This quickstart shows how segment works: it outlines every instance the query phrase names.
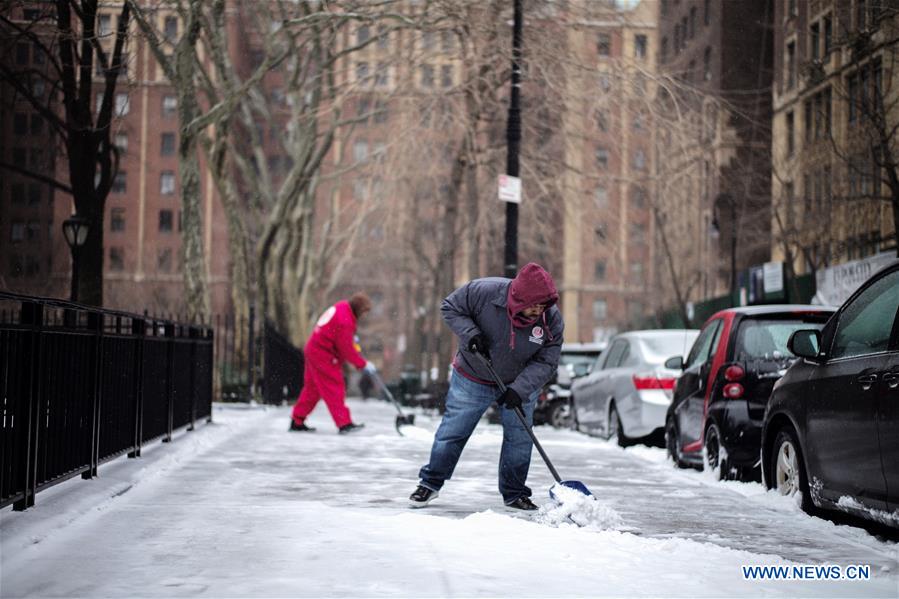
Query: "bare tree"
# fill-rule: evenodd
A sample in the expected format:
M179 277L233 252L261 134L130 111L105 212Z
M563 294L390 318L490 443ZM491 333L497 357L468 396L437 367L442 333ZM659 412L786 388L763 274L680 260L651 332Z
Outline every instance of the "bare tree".
M103 305L103 242L105 203L118 170L119 154L111 139L112 125L116 116L117 103L125 104L128 98L119 92L126 69L124 49L129 36L130 5L124 4L119 11L116 33L98 31L99 0L57 0L29 9L37 12L30 21L24 22L12 16L26 3L15 3L0 13L0 24L10 57L16 44L29 44L46 68L31 67L19 69L4 61L0 62L0 81L15 90L13 101L24 98L49 125L65 153L68 181L57 180L47 169L31 169L0 161L0 168L52 185L56 190L71 195L78 215L88 219L90 232L79 254L78 299L88 304ZM114 40L110 49L109 38Z

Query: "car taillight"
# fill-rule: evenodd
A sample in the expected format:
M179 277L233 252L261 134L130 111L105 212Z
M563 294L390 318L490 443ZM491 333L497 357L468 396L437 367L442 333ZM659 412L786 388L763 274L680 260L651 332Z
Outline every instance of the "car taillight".
M723 392L724 396L729 399L737 399L742 397L744 393L744 387L739 383L729 383L724 387Z
M745 375L745 370L741 366L735 365L731 365L726 369L724 374L725 378L728 382L734 382L742 380Z
M634 384L637 390L647 390L654 389L673 390L675 381L675 378L660 378L653 375L634 375L633 378Z

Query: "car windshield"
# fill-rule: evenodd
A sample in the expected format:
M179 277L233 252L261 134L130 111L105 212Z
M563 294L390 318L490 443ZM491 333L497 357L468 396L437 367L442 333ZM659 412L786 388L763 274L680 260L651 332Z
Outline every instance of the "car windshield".
M679 334L670 334L641 338L640 340L644 348L644 353L648 363L662 363L669 358L676 356L682 356L686 355L697 336L697 331L690 331Z
M803 319L746 319L740 324L736 343L735 360L740 361L767 360L782 360L796 357L787 349L787 343L793 332L802 329L815 329L819 330L823 327L826 316Z
M560 356L559 363L560 367L565 367L570 365L570 369L573 374L578 375L586 374L597 359L598 352L590 353L567 353L563 352Z

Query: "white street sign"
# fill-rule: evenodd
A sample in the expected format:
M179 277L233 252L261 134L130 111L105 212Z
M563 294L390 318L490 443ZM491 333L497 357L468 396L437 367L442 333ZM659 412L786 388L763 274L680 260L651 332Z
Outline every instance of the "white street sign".
M500 201L511 202L520 204L521 200L521 179L519 178L503 174L498 176L498 196Z

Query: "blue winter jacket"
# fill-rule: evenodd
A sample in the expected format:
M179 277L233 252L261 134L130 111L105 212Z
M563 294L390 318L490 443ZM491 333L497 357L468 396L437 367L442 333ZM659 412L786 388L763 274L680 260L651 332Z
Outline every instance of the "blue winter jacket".
M512 323L507 312L507 298L511 279L490 277L474 280L458 288L443 300L441 310L444 320L460 340L460 347L454 359L454 367L463 375L482 383L494 385L490 374L477 356L467 350L469 341L480 332L489 339L489 352L494 369L505 384L524 399L544 386L557 369L563 337L564 324L559 308L553 304L533 326L515 327L514 340L511 336Z

